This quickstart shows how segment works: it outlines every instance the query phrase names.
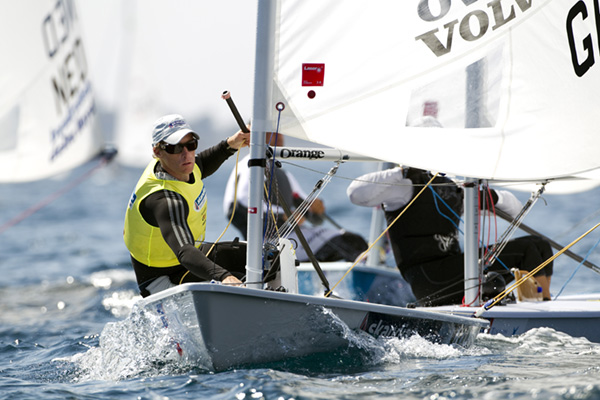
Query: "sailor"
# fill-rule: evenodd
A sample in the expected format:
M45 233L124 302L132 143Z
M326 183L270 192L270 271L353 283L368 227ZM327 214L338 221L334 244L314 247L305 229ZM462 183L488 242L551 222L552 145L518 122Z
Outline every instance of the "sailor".
M396 222L390 227L389 234L393 252L397 266L421 305L461 304L463 295L464 265L464 256L460 248L458 236L459 217L462 213L463 189L446 177L435 177L430 190L425 190ZM391 169L363 175L352 182L346 191L352 203L363 206L382 206L388 223L392 223L419 191L432 178L429 173L420 169L395 167ZM536 236L524 236L509 241L499 256L499 261L494 262L487 270L499 273L507 283L513 279L509 269L515 267L521 270L530 271L552 256L552 249L547 241ZM519 200L509 191L491 189L489 194L495 207L515 217L521 208ZM550 300L550 281L552 273L552 262L534 276L542 288L543 299Z
M463 208L463 189L447 177L435 177L430 188L422 193L390 228L389 233L392 249L397 266L405 280L409 283L420 305L430 306L462 303L464 288L464 256L459 245L458 228ZM352 204L371 207L382 205L388 224L392 223L405 209L424 185L428 183L432 176L429 172L420 169L396 167L391 169L366 174L353 181L346 190ZM531 271L553 255L549 241L536 236L524 236L509 241L499 256L499 260L488 266L488 271L499 273L507 283L513 279L510 268ZM489 195L494 206L514 217L518 214L522 207L520 202L510 191L490 189ZM534 276L542 289L543 298L550 301L550 283L553 267L551 262ZM480 193L480 200L486 194Z
M124 229L124 241L130 253L141 295L145 297L182 283L213 280L228 284L239 284L244 272L246 251L243 243L230 243L212 250L210 256L205 255L212 246L204 243L207 217L207 200L203 179L211 175L235 152L249 143L249 134L239 131L216 145L196 154L199 138L182 116L174 114L162 117L155 122L152 135L152 149L154 158L145 169L132 194L126 211Z
M318 197L311 205L305 217L300 223L301 231L317 261L336 261L340 260L353 261L368 248L366 241L360 235L337 228L333 229L322 225L325 215L325 205ZM226 187L223 204L223 211L227 218L231 218L235 203L235 212L233 216L232 223L246 239L247 232L247 222L249 182L250 171L248 165L249 156L247 156L238 163L237 180L237 194L236 189L236 179L235 168L231 173ZM291 209L298 206L307 196L296 179L290 172L279 167L275 167L275 181L281 196ZM296 257L300 262L309 261L309 256L297 237L296 233L292 232L289 237L293 241L299 244L296 249ZM269 146L276 147L284 146L284 136L279 133L266 133L266 142ZM278 219L278 223L282 223L285 219L284 211L277 205L273 204L274 212ZM263 208L267 208L265 203Z

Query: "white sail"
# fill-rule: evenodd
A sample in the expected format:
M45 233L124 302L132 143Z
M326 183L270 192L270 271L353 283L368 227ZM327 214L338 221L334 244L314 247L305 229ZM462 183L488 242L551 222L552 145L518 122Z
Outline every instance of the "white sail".
M29 181L55 175L72 168L90 159L102 149L103 143L94 126L95 107L76 10L72 1L64 0L39 0L34 2L4 1L0 3L0 14L3 18L0 30L0 109L0 182Z
M599 167L600 125L597 90L600 86L600 65L596 61L600 52L597 0L495 0L491 1L443 0L400 1L396 0L308 0L296 1L280 0L278 11L273 105L281 101L286 107L281 116L281 131L289 135L396 163L463 176L511 180L533 180L574 175ZM436 115L443 129L410 126L424 114Z

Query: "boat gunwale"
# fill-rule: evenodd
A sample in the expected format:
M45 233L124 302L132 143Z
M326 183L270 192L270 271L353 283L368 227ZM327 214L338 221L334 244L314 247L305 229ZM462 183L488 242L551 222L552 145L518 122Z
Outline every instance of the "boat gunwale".
M367 312L372 312L412 318L421 318L431 320L440 320L444 322L476 326L486 329L489 325L489 320L457 315L449 311L412 309L407 307L394 306L343 299L319 297L311 295L282 292L204 282L205 283L187 283L173 287L139 300L138 303L143 306L162 300L176 294L187 292L214 292L240 296L247 296L258 297L271 300L293 302L316 306L322 306L330 308L347 308Z

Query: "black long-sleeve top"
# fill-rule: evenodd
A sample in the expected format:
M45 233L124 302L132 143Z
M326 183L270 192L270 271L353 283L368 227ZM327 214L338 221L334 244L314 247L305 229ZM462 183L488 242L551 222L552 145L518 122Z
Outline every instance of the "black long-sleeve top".
M148 224L160 228L162 236L179 260L180 265L164 268L153 268L139 262L132 257L132 262L140 289L158 277L167 275L173 283L178 284L187 270L201 280L209 280L213 279L221 281L231 274L228 270L208 259L204 253L195 246L193 237L187 222L189 211L188 204L180 194L169 190L161 190L150 195L140 203L140 211L144 219ZM236 150L230 148L225 140L218 144L197 154L195 160L202 174L203 179L213 174ZM171 176L157 163L155 172L160 179L176 179ZM191 184L193 184L194 175L190 173Z

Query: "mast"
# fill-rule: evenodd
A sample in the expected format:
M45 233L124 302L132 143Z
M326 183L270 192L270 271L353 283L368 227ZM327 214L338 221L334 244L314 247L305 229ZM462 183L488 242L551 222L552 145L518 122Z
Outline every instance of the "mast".
M262 208L263 196L264 169L266 164L265 151L265 133L272 130L271 116L272 112L271 101L274 61L274 41L276 6L276 0L258 0L255 68L255 79L253 105L253 112L250 141L248 223L247 238L248 236L247 251L246 279L248 287L261 288L262 274L262 268L263 212Z
M480 306L480 296L479 285L481 272L478 260L479 239L478 241L479 222L477 213L478 195L478 188L477 179L470 178L466 179L464 193L464 214L465 218L464 249L464 290L465 294L464 305ZM483 61L480 60L468 66L466 70L467 75L466 100L466 115L465 128L479 128L482 124L482 78Z
M386 227L385 214L383 210L378 207L372 209L370 230L369 235L369 245L371 245L380 235ZM367 255L366 265L374 267L378 266L380 262L380 254L382 249L384 248L383 241L380 241ZM377 170L380 171L394 167L392 163L379 162Z
M466 181L464 191L464 214L465 218L464 223L465 227L464 240L464 291L465 293L464 304L476 306L480 306L479 285L478 243L478 227L477 204L478 189L477 180L468 178Z

